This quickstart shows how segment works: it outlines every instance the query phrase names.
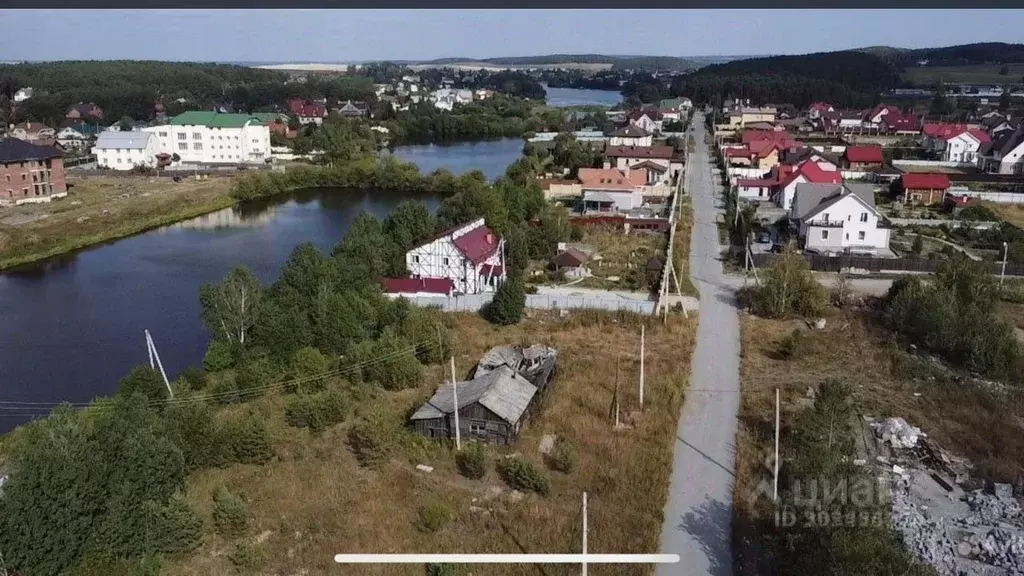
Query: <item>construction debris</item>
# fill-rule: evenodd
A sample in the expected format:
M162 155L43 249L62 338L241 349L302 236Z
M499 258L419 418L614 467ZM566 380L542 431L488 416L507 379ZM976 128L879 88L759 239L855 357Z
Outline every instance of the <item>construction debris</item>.
M421 464L417 464L419 465L416 465L416 469L428 473L432 473L434 469L433 467Z
M893 527L901 533L908 550L943 576L973 576L1024 575L1024 515L1010 484L993 484L989 492L976 488L970 477L973 466L967 459L955 456L938 447L919 430L900 418L889 418L868 423L874 433L876 445L868 450L882 451L891 450L889 457L877 456L876 468L892 473L883 475L890 480Z

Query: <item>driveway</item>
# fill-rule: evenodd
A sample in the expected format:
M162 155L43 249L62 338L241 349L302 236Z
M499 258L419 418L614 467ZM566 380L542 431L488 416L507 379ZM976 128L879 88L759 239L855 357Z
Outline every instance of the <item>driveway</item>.
M707 148L704 144L704 116L698 112L692 121L697 146L687 170L687 189L692 198L694 221L690 251L691 277L700 294L698 339L691 363L692 369L688 389L677 428L669 495L665 509L660 545L661 553L677 553L682 557L679 564L657 566L656 575L726 575L732 573L731 530L734 446L739 398L739 328L733 285L724 274L718 258L721 252L715 218L723 205L714 192L721 186L713 186Z

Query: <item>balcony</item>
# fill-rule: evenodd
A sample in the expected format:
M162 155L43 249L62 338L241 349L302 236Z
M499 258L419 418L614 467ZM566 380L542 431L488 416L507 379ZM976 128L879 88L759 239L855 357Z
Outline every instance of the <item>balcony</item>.
M806 225L809 227L817 227L838 228L842 228L845 221L839 220L826 220L822 219L820 220L812 220L807 222Z

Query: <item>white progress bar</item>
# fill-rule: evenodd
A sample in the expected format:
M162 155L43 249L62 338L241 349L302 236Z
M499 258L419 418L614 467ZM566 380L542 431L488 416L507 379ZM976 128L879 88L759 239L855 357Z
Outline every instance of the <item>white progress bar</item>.
M680 562L680 556L676 554L336 554L335 563L352 564L426 564L437 563L460 564L674 564Z

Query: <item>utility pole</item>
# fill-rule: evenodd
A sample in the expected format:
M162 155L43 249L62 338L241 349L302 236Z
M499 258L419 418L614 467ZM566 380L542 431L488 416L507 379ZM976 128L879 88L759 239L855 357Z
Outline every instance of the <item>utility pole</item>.
M780 396L779 389L776 387L775 441L774 474L773 497L773 502L777 502L778 496L778 481L779 459L779 442L780 420Z
M645 325L641 325L640 364L639 395L639 403L641 410L643 409L644 397L645 371Z
M619 361L617 358L616 365L615 387L614 396L614 425L616 429L618 428L620 423L619 412L620 403L619 398Z
M450 356L450 364L453 394L454 412L456 447L457 451L461 451L461 437L459 421L459 407L457 395L457 386L455 374L454 356Z
M144 330L150 358L150 362L151 368L155 369L158 367L171 399L174 395L168 379L153 340L147 328ZM154 367L154 360L155 358L156 367Z
M1002 287L1004 281L1006 264L1007 264L1008 252L1008 243L1003 241L1004 252L1004 256L1001 269L1000 280L1000 287Z
M587 553L587 534L588 530L587 523L587 493L583 491L582 500L582 553L585 557ZM582 576L587 576L587 566L585 558L582 564Z

